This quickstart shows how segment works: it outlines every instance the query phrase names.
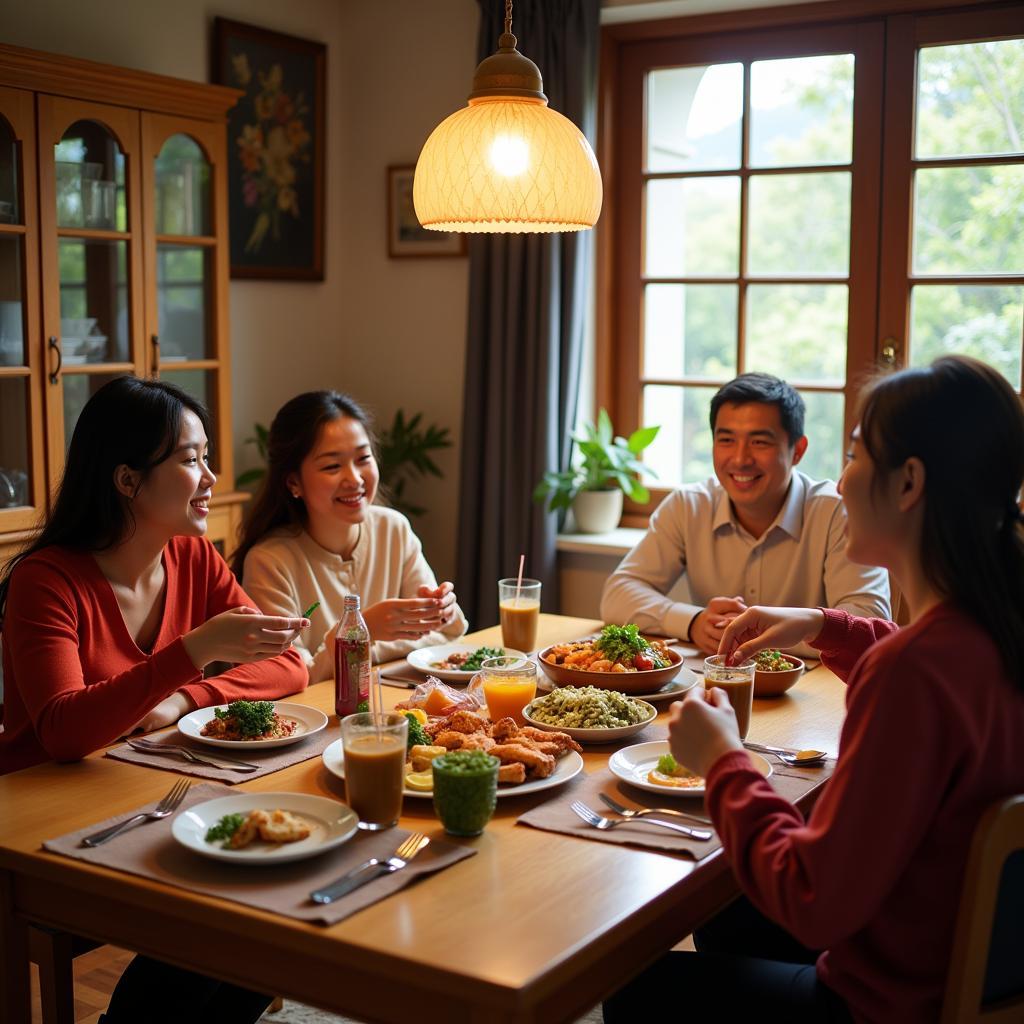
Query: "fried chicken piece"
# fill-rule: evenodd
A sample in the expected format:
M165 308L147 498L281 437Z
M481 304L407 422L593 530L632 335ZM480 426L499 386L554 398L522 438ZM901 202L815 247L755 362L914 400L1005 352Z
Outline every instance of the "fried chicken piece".
M487 721L481 716L473 712L462 710L454 712L450 717L447 728L453 731L468 734L479 732L485 732L487 727Z
M229 849L240 849L246 846L257 838L260 826L269 821L269 816L264 810L252 810L226 844Z
M545 778L553 773L555 766L555 758L548 754L543 753L521 744L509 743L495 745L488 753L499 758L503 764L518 762L524 764L533 778Z
M558 750L554 751L556 757L562 756L570 750L581 752L583 748L566 732L548 732L532 727L524 727L520 732L518 739L525 737L542 745L542 750L547 745L555 744Z
M513 762L500 765L498 771L498 783L505 783L513 785L523 784L526 778L526 766L520 762Z
M265 841L276 843L290 843L299 841L308 837L312 830L309 824L287 811L277 809L264 817L268 819L257 826L261 838Z
M443 747L447 750L456 750L461 749L467 734L450 730L446 730L437 734L434 739L436 745Z
M465 734L462 742L461 750L480 750L488 752L494 747L496 741L483 732L475 732L470 734Z
M510 717L505 717L500 719L490 727L489 732L492 738L500 743L505 742L512 738L517 736L519 728L515 721Z

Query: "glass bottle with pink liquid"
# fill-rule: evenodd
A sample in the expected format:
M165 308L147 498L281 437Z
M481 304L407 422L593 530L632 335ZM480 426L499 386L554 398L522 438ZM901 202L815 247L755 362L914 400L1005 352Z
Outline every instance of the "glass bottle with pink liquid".
M335 678L336 712L341 717L357 713L359 703L368 700L371 669L371 640L367 626L361 614L359 595L349 595L344 598L343 615L336 634L335 645Z

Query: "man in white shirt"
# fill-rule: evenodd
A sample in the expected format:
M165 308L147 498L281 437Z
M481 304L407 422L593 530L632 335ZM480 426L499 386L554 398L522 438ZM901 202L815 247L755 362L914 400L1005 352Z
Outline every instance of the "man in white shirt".
M861 616L890 617L889 585L886 570L852 564L845 557L845 512L833 481L816 482L794 468L805 454L808 442L804 432L805 405L797 391L784 381L766 374L750 373L738 377L718 390L710 405L715 478L682 487L665 498L650 519L648 531L609 578L602 593L601 614L606 622L635 623L648 632L686 639L707 653L714 653L727 623L752 604L839 608ZM674 601L666 595L685 573L693 604Z

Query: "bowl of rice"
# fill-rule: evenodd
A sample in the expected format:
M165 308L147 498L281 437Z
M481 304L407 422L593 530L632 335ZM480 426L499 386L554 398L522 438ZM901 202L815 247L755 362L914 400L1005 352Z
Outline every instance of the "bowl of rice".
M617 691L591 686L579 687L561 687L542 697L536 698L524 708L523 715L528 724L541 730L564 732L581 744L600 744L612 742L636 735L657 717L657 709L650 703Z

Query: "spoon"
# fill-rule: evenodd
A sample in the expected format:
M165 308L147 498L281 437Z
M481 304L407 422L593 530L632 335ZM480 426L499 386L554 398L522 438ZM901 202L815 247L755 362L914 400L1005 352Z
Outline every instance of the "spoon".
M827 756L827 752L809 749L796 751L753 743L746 743L745 746L750 749L771 754L787 765L795 767L813 767L822 763Z

